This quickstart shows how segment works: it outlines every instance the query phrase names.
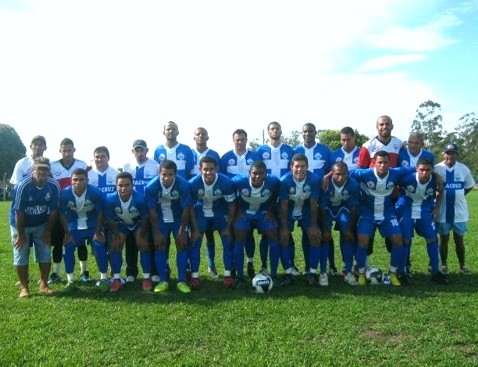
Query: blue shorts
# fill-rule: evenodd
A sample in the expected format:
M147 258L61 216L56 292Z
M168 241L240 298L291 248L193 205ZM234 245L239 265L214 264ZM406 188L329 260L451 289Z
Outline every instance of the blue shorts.
M306 230L310 228L312 223L311 220L310 214L308 215L302 216L298 218L296 217L289 218L287 222L288 228L291 232L294 230L294 224L297 223L297 224L302 230ZM317 222L316 225L318 225Z
M205 217L196 213L196 220L198 227L199 233L204 233L208 231L216 231L223 232L227 225L227 221L226 216Z
M273 219L266 219L266 213L257 213L255 214L243 214L243 216L238 218L234 224L234 228L236 229L249 231L255 228L260 232L264 232L273 229L277 230L278 226L276 221Z
M402 232L403 239L410 240L414 237L414 228L418 235L426 239L432 240L437 238L437 229L431 217L427 220L428 219L413 219L409 216L405 216L400 219L400 225Z
M13 246L13 264L16 266L25 266L29 264L30 248L33 244L35 255L35 259L37 263L51 263L51 253L50 246L42 241L42 236L45 231L47 225L46 223L41 225L32 227L26 227L25 231L27 242L23 248L19 250L15 248L15 243L18 237L18 232L16 228L12 226L10 226L12 244Z
M75 246L79 246L87 244L92 244L93 238L95 233L95 229L83 229L79 230L70 230L70 232L73 238L75 245Z
M358 221L357 230L357 235L366 235L372 238L377 228L379 229L381 236L386 238L390 237L394 235L401 235L401 229L398 220L395 216L388 217L382 220L374 220L373 217L365 216L361 216Z
M438 226L438 233L441 235L447 235L452 231L462 236L468 231L468 227L467 222L457 222L455 223L439 223Z
M341 231L342 229L347 230L350 220L350 212L345 210L340 210L337 215L333 215L331 211L330 210L326 210L326 224L327 228L331 230L333 222L335 221L335 225L336 224L334 229Z

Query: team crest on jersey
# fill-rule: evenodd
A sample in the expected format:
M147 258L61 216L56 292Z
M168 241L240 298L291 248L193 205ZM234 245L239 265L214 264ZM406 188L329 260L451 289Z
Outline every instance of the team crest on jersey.
M98 187L98 180L96 179L94 179L91 181L90 182L93 186Z
M244 189L241 189L241 195L246 197L250 197L251 196L250 191L250 190L246 188L242 188Z
M415 187L412 185L408 185L406 189L408 192L414 193L415 191Z
M404 167L408 167L409 166L409 162L404 160L405 161L402 161L401 165Z
M320 153L316 153L314 156L314 159L317 160L321 160L322 156Z
M221 190L219 189L217 189L213 191L213 195L216 196L222 196L223 194Z
M163 153L159 155L159 161L162 162L166 159L165 153L164 155Z
M176 198L176 199L180 197L180 195L178 191L179 190L175 190L170 192L172 193L170 194L172 198Z
M58 169L56 170L51 174L55 177L59 177L61 175L61 171L62 170Z
M204 189L199 189L197 192L198 197L203 197L205 196L205 192Z
M45 196L45 199L48 201L52 200L51 199L51 195L48 191Z
M269 152L264 152L262 155L262 159L264 160L268 160L272 157L271 156Z
M375 182L373 181L368 181L366 184L369 189L371 189L375 188Z
M138 213L138 208L136 206L132 205L129 209L129 212L133 214Z
M289 190L289 194L293 194L292 195L296 193L296 188L294 187L290 187Z
M232 166L236 164L236 162L232 157L230 160L229 158L228 165L228 166Z
M336 162L340 162L344 160L343 159L342 157L337 157L336 160Z
M252 165L254 161L253 159L248 159L246 160L247 164L248 165Z
M114 210L115 213L118 217L121 213L122 215L122 209L119 207L115 207Z
M282 151L281 158L285 160L289 160L289 155L288 153L284 151L283 153Z
M348 191L349 190L344 189L342 192L342 196L347 199L351 196L350 195Z
M396 185L392 182L388 182L386 185L387 189L391 189Z
M307 193L311 192L311 186L307 184L308 185L304 185L303 187L303 191Z
M179 152L177 155L177 159L180 160L185 160L185 155L183 153Z
M435 194L435 189L433 188L428 188L426 191L427 196L434 196Z
M68 209L75 210L76 206L76 202L72 201L68 201L67 206Z

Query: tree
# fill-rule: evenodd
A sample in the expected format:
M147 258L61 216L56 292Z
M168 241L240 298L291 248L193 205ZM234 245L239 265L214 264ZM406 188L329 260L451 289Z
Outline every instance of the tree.
M442 117L440 113L441 111L441 106L439 103L428 100L420 104L416 112L416 117L412 123L411 128L412 132L421 132L424 136L424 144L425 148L432 151L436 154L440 151L439 145L440 146L446 133L442 131Z
M447 140L458 144L460 151L459 160L470 168L474 175L478 174L478 152L476 148L478 145L478 118L474 112L463 115L459 120L459 124L455 129L454 140Z
M8 179L10 177L13 171L15 164L18 160L26 155L26 148L23 144L20 138L15 129L8 125L4 124L0 124L0 157L3 157L0 161L0 179L4 179L3 178L5 174Z
M291 147L295 147L301 144L301 132L300 132L297 130L293 130L288 137L286 137L282 136L283 140L284 143L290 145Z

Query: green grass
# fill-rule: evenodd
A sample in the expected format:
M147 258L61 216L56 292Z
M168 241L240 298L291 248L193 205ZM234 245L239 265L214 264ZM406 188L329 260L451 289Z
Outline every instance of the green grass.
M430 283L424 242L420 238L415 240L412 258L414 273L412 286L397 288L387 286L351 287L332 277L329 289L307 287L300 277L291 288L273 290L268 295L257 295L248 290L226 290L220 281L207 280L205 260L201 266L203 289L188 295L179 294L174 288L165 295L141 292L140 281L116 294L100 294L90 286L82 286L74 295L61 292L62 285L56 286L57 292L52 298L36 295L37 266L31 262L33 296L29 299L18 299L7 217L9 203L0 202L0 249L1 323L0 366L289 366L392 366L476 366L478 362L478 327L476 312L477 303L478 257L477 245L478 229L477 213L471 211L470 232L466 235L467 263L474 273L468 277L456 274L457 265L455 253L450 246L449 267L452 272L449 286L441 286ZM376 243L373 264L386 270L388 256L380 241ZM478 206L478 192L474 191L467 196L471 209ZM90 268L95 276L93 261ZM296 258L302 259L300 250Z

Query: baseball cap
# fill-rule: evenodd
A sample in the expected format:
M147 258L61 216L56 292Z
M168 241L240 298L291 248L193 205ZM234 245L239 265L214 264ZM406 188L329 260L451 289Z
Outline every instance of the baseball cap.
M138 139L134 141L133 145L133 149L137 147L147 148L147 145L145 141L141 139Z
M44 144L46 145L46 141L45 137L44 137L40 135L37 135L32 138L31 143L32 144L36 141L40 141Z
M36 157L33 164L33 168L45 168L50 169L50 162L48 158L44 157Z
M459 153L458 152L458 148L456 144L454 143L448 143L443 150L444 153L451 152Z

